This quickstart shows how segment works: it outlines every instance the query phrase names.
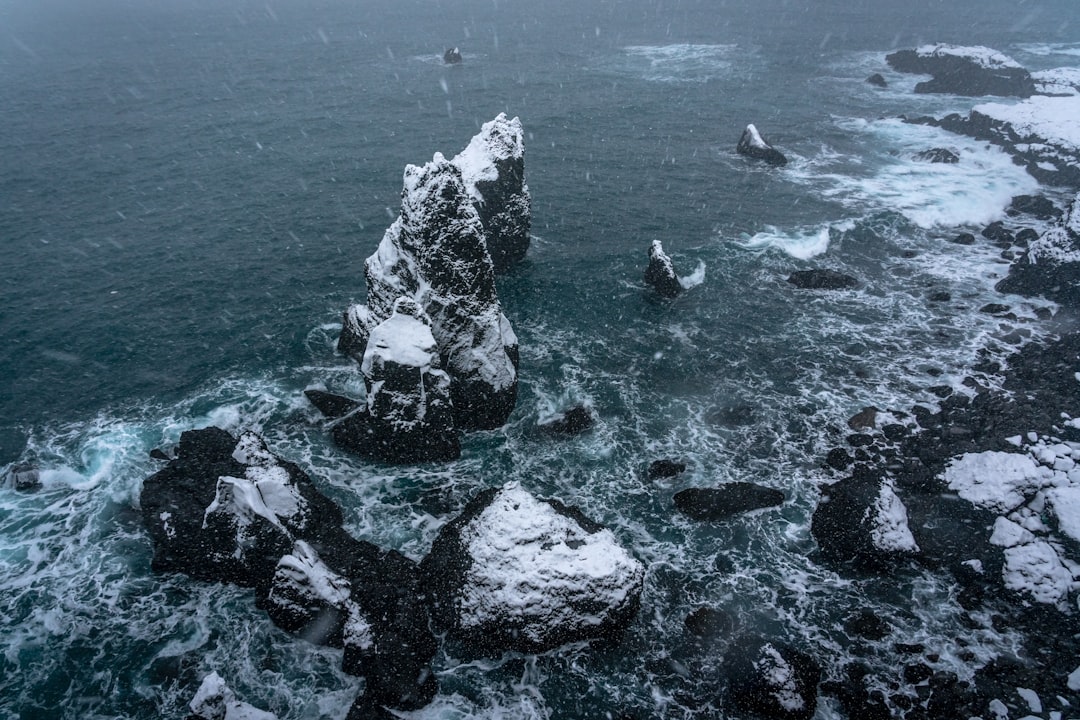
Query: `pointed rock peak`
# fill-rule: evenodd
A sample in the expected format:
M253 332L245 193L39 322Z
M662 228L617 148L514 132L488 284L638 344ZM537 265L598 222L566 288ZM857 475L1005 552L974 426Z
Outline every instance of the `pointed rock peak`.
M393 306L393 313L399 315L407 316L418 320L429 326L431 325L431 320L417 301L412 298L402 296L396 299Z
M753 147L762 148L767 148L769 146L762 137L754 124L748 124L744 131L742 141Z
M482 125L480 133L474 136L467 147L453 159L453 163L461 169L466 183L470 188L470 192L476 199L480 199L475 183L482 180L493 181L499 177L495 162L518 159L524 156L523 130L519 118L507 119L505 113L500 113L496 118Z

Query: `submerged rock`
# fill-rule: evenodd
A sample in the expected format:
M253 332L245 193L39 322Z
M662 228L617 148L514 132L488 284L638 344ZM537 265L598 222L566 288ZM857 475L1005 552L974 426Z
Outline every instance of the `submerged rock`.
M391 316L371 330L361 367L367 389L367 404L362 410L345 418L333 430L334 439L341 446L362 455L389 462L417 462L454 460L460 455L460 446L455 427L450 378L440 367L440 360L428 317L414 300L403 297L396 300Z
M793 272L787 279L789 283L800 289L819 289L830 290L855 288L860 284L856 278L830 269L813 269Z
M445 64L459 64L463 62L463 58L459 48L455 47L446 50L443 55L443 60Z
M670 459L660 459L652 462L649 466L647 473L647 478L652 479L667 478L676 476L684 472L687 467L686 463L680 460Z
M674 495L674 503L676 508L691 519L701 521L717 521L727 519L735 515L754 510L782 505L785 499L784 493L778 490L761 486L747 482L729 482L715 488L691 488L680 491Z
M495 119L482 125L481 130L451 162L461 170L463 182L477 212L484 231L488 250L496 273L504 272L525 258L530 242L531 214L531 197L525 180L523 131L519 118L509 119L501 112Z
M782 166L787 164L787 158L767 142L759 132L754 124L749 124L745 129L736 147L738 153L752 158L762 160L773 166Z
M371 330L392 314L394 304L400 296L412 299L431 320L431 328L444 369L451 379L450 392L458 429L492 429L505 423L517 400L517 340L499 304L494 281L494 270L481 224L458 167L437 153L432 161L421 167L410 165L405 170L401 214L384 235L378 249L364 264L368 290L367 305L348 309L338 347L349 350L355 358L360 347L366 348Z
M944 148L933 148L928 150L917 152L914 159L931 163L948 164L954 164L958 163L960 159L958 155L951 150Z
M482 492L468 504L460 516L443 527L420 567L436 628L473 655L498 656L506 650L531 653L542 652L570 642L612 637L630 622L638 608L645 567L616 543L613 533L556 500L539 500L514 483Z
M582 404L570 408L551 419L538 423L537 430L543 434L554 436L572 436L581 434L591 429L596 423L594 412L587 406Z
M887 87L887 83L884 77L879 73L874 73L867 78L866 82L877 87L883 88Z
M1013 216L1024 214L1044 220L1056 219L1062 216L1061 210L1049 199L1040 195L1020 195L1012 198L1010 205L1006 210L1008 215Z
M989 48L978 46L960 46L945 44L935 44L895 52L886 56L886 62L894 69L901 72L933 75L933 80L918 83L915 88L915 93L943 93L972 96L994 95L1001 96L1029 97L1036 92L1034 81L1029 72L1011 58Z
M808 720L815 715L817 704L817 688L821 675L821 667L807 655L784 645L755 638L748 638L739 642L725 656L722 669L727 679L726 699L736 708L770 720Z
M11 466L5 474L5 484L16 490L25 492L37 489L41 486L41 482L40 471L34 465L24 463Z

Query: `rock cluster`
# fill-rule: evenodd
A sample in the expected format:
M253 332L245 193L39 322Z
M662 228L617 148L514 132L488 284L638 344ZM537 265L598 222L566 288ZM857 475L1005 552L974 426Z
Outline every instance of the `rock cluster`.
M1029 243L1027 248L1010 267L1008 276L999 282L996 287L999 292L1031 296L1043 296L1056 302L1073 307L1080 306L1080 194L1078 194L1060 221L1037 239ZM1048 211L1040 206L1043 213Z
M933 75L933 79L916 85L915 93L944 93L973 96L987 95L1029 97L1036 92L1035 83L1029 72L1011 58L985 47L968 47L943 44L938 44L897 51L886 56L886 62L894 69L901 72Z

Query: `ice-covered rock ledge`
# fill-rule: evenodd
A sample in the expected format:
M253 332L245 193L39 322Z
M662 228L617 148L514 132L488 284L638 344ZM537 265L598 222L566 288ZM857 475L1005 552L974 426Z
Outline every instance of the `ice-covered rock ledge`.
M1059 223L1028 244L1027 250L1011 265L1008 276L996 285L997 291L1005 293L1013 293L1029 297L1042 296L1066 306L1080 307L1080 193L1074 199Z
M514 482L482 493L469 503L462 514L443 528L421 566L435 626L471 655L498 656L504 651L541 652L571 642L613 637L632 619L638 607L644 579L644 567L617 543L612 532L587 519L580 512L557 501L537 499Z
M886 55L886 62L894 69L901 72L933 75L933 80L919 83L914 90L918 93L947 93L971 96L986 95L1028 97L1036 93L1036 85L1029 72L1013 59L990 48L979 46L961 46L939 43L894 52Z

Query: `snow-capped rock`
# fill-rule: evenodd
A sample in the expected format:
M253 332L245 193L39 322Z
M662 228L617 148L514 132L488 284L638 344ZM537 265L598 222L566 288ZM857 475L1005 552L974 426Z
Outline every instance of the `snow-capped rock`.
M778 720L808 720L815 715L817 704L817 686L820 680L821 668L812 658L792 648L776 643L750 638L738 642L725 656L723 670L728 682L726 698L734 707L763 717Z
M457 426L461 429L489 429L503 425L515 405L517 388L517 340L499 304L494 281L494 270L481 223L464 185L461 170L439 154L422 167L406 166L400 216L387 230L376 252L366 260L367 305L348 309L338 347L349 348L355 358L360 347L366 348L371 331L393 313L393 306L399 297L412 298L431 320L432 331L445 370L451 379L451 393Z
M654 289L661 297L673 298L680 294L683 288L676 273L671 259L664 251L660 240L652 240L649 251L649 262L644 274L644 282Z
M1067 96L1080 94L1080 67L1062 67L1041 71L1033 72L1032 76L1036 84L1036 89L1039 94Z
M949 488L956 491L960 497L976 505L1001 513L1007 512L1024 503L1026 495L1032 494L1045 482L1046 474L1027 454L992 451L977 453L967 453L953 460L945 470L943 477Z
M1036 92L1035 84L1030 74L1013 59L1001 53L982 46L960 46L945 44L934 44L911 49L897 51L886 56L886 62L896 71L934 75L932 80L920 83L915 88L916 93L946 93L973 96L987 95L1029 97Z
M505 113L500 113L495 119L482 125L481 130L451 162L461 170L463 182L477 211L486 236L488 250L496 273L505 271L523 259L529 247L531 222L531 200L524 173L524 134L518 116L508 120Z
M210 672L203 680L195 695L189 704L193 717L202 720L277 720L277 716L272 713L258 709L247 703L240 701L217 672Z
M390 462L442 461L456 459L460 454L450 393L451 379L440 367L441 362L429 319L414 299L403 297L396 300L390 317L371 330L361 365L367 389L367 405L335 425L333 435L338 444L359 454Z
M1022 255L1010 266L1009 275L996 285L998 292L1019 294L1025 296L1043 296L1065 305L1080 306L1080 194L1078 194L1059 223L1045 232L1036 240L1029 243L1027 252Z
M760 159L771 165L780 166L787 164L787 158L764 139L754 124L748 124L741 136L736 148L737 153L756 159Z
M570 642L609 637L628 623L637 610L644 577L644 566L618 545L612 533L556 500L539 500L514 483L485 491L471 501L461 515L443 528L421 566L435 625L472 654L495 656L506 650L537 653Z
M153 567L158 570L183 572L197 577L252 585L269 580L280 557L291 550L295 540L323 533L325 527L337 528L342 523L340 509L316 489L309 478L297 466L274 457L259 437L247 431L237 439L218 427L183 432L176 456L168 465L145 481L140 500L143 518L155 545Z

